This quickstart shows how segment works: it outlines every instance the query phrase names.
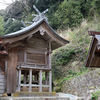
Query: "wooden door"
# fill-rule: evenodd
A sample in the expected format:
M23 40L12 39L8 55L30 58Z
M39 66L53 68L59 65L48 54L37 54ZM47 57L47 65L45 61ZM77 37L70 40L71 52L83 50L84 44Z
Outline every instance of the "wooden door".
M0 96L2 96L5 91L5 76L3 71L0 67Z

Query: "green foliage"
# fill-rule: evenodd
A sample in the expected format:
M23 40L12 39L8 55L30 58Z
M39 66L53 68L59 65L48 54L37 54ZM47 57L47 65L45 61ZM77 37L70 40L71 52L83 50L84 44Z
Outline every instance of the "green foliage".
M94 16L96 20L97 15L98 16L100 16L100 8L99 3L100 5L100 0L28 0L26 4L22 3L19 1L14 3L12 8L8 9L8 13L7 14L4 12L2 12L6 14L4 14L5 22L7 23L9 22L9 18L19 19L20 20L22 19L26 21L31 21L32 17L33 16L31 16L34 10L33 7L33 5L34 3L41 12L48 8L49 10L48 14L47 15L47 16L49 20L49 22L53 28L58 29L58 28L63 29L68 29L70 27L72 30L75 27L79 26L81 22L82 22L84 18L89 20L93 20ZM18 30L22 27L21 26L19 22L20 21L13 21L12 25L7 29L5 33L13 32L14 31ZM19 10L16 10L16 8L17 8L19 7ZM82 41L82 39L79 40ZM17 25L18 25L20 26L16 26ZM20 28L19 28L17 27L21 27ZM18 6L20 5L20 7ZM12 28L13 26L13 30ZM6 28L6 25L5 26Z
M4 35L4 23L3 18L4 17L0 16L0 36L3 35Z
M98 96L100 96L100 91L96 91L95 93L92 93L92 99L90 100L98 100Z
M76 26L81 23L83 17L80 11L80 5L78 1L75 1L71 0L68 2L65 0L63 0L65 1L60 4L62 5L59 5L59 7L55 14L54 15L53 19L52 17L52 21L51 26L52 24L55 28L59 28L57 27L62 28L66 28L71 27L71 28Z
M52 62L53 72L54 76L53 77L57 79L61 77L61 75L62 77L64 73L62 73L61 67L69 62L72 58L72 57L75 53L74 49L61 49L59 50L52 55L52 60L53 58Z
M92 20L94 16L96 16L100 15L100 8L99 3L100 5L100 0L68 0L70 1L65 0L59 3L56 2L55 5L57 4L57 5L56 9L54 5L50 7L49 13L50 12L51 14L52 15L48 14L49 15L50 23L51 24L53 28L58 29L56 28L60 28L62 29L70 27L71 28L75 27L79 25L80 25L80 24L84 18L86 18L90 20L90 19ZM53 9L51 8L55 8L55 10Z
M54 10L54 9L51 8L57 8L57 5L59 5L61 2L63 2L64 0L38 0L38 2L35 3L36 5L39 8L40 11L44 11L45 9L50 8L50 10ZM55 10L56 10L56 9Z
M68 75L65 77L61 77L63 78L59 79L57 84L55 85L57 85L56 92L61 92L62 91L61 87L62 88L64 82L68 80L70 80L77 77L87 73L89 72L89 68L88 70L87 68L83 66L81 69L83 69L79 71L81 72L76 72L72 70L68 70Z
M21 27L23 27L22 23L20 21L16 20L9 19L5 24L4 27L6 31L5 34L6 34L20 30Z
M68 70L68 74L69 73L67 77L64 77L61 81L62 84L64 81L72 79L76 77L84 74L89 72L89 69L83 66L80 70L80 72L76 72L72 70Z

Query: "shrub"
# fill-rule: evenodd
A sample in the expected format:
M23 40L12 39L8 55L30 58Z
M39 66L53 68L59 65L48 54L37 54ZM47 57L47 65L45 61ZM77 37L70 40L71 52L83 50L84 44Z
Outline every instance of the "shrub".
M53 74L54 76L53 77L57 79L58 79L64 75L64 71L63 74L61 69L63 69L61 67L65 65L72 59L72 55L76 54L75 53L75 50L73 49L61 49L57 51L52 55L52 60Z

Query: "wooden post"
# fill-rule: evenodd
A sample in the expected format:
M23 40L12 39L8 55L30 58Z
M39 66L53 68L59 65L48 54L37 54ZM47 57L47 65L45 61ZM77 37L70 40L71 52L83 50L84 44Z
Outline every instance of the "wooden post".
M18 86L18 90L20 93L21 83L21 70L19 68L19 81Z
M52 71L49 71L49 92L52 92Z
M51 70L51 42L49 42L49 67Z
M7 60L5 60L5 94L7 91Z
M25 47L24 56L24 60L26 66L27 64L27 49Z
M42 92L42 70L40 70L39 75L39 92Z
M31 88L32 82L32 69L30 69L29 74L29 92L31 92Z

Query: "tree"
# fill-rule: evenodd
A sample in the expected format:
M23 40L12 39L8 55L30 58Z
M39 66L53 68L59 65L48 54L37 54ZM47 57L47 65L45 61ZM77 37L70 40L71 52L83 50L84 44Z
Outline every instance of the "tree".
M21 29L22 26L23 28L23 24L19 21L14 19L9 18L5 24L4 27L6 31L5 34L11 33L17 31Z
M4 21L2 16L0 16L0 36L4 35L5 34L4 31Z
M65 0L63 1L65 2L63 2L59 5L58 9L55 13L51 20L52 20L51 23L52 26L57 29L58 28L64 28L62 29L67 28L69 27L72 28L80 24L82 20L83 16L80 10L80 3L76 0L75 1L71 0L68 2Z

